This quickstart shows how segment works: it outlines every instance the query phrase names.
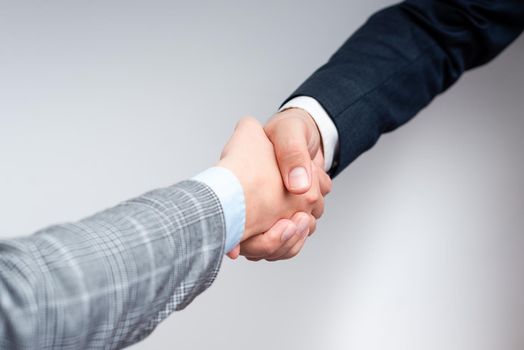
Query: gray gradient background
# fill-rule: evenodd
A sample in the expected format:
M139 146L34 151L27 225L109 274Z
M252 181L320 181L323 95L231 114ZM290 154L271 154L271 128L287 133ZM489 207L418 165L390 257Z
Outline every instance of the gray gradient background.
M469 73L408 125L387 136L337 178L319 229L296 260L280 263L225 262L216 283L183 312L173 315L135 349L399 349L516 350L524 348L524 164L524 41L522 37L490 65ZM2 237L20 236L57 221L75 220L150 189L184 180L214 163L238 118L249 113L263 120L373 12L392 1L208 1L204 2L150 1L1 1L0 8L0 230Z

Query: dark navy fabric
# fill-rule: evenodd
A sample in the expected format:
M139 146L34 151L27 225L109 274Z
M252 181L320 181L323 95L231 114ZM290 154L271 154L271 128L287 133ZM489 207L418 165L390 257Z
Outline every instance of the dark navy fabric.
M411 119L437 95L445 90L456 81L464 71L478 66L490 61L512 42L524 30L524 0L414 0L406 1L377 12L358 30L352 35L324 66L320 68L297 89L288 99L298 96L310 96L318 100L333 120L338 130L340 147L331 174L335 176L360 155L374 145L382 133L394 130Z

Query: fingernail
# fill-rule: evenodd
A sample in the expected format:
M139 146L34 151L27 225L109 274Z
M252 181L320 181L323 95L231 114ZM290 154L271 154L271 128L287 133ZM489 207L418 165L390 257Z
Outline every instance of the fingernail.
M300 189L307 188L309 184L309 181L306 169L303 167L296 167L290 171L288 179L289 180L289 184L292 189Z
M295 226L289 224L284 231L281 236L281 241L286 242L284 241L288 241L291 237L295 235L297 231Z
M304 236L307 232L309 228L309 219L306 217L304 217L298 222L297 227L297 231L299 235Z

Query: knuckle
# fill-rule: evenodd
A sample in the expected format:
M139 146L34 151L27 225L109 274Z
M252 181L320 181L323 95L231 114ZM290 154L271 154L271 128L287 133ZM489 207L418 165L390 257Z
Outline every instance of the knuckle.
M305 195L305 199L308 204L312 205L317 203L320 199L320 194L315 191L311 191L306 194Z
M275 116L271 117L264 127L264 129L270 139L272 137L275 131L278 126L279 122L279 117Z

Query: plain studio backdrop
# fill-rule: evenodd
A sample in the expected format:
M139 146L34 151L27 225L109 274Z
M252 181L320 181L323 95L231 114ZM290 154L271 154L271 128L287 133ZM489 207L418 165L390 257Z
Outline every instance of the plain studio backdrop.
M490 65L467 73L460 81L404 127L384 137L337 178L322 221L299 257L290 261L275 263L225 260L215 284L184 311L174 314L135 349L377 349L519 350L524 348L524 37L519 39ZM389 1L116 1L1 1L0 10L0 229L3 238L28 234L53 223L76 220L148 190L181 181L215 163L238 118L250 113L264 123L286 97L342 44L373 12L393 2Z

